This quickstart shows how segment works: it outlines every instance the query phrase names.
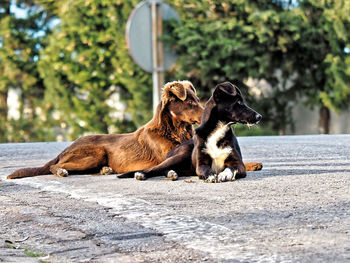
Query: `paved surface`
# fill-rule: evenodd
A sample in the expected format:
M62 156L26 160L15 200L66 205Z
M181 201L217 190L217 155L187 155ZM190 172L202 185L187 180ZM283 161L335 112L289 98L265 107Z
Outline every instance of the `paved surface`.
M350 262L350 135L314 136L252 137L239 138L245 161L263 161L264 167L262 171L249 173L246 179L218 184L206 184L194 178L182 178L174 182L156 178L142 182L131 179L117 180L114 175L103 176L75 175L64 178L56 178L52 175L16 180L4 180L9 173L20 167L39 166L57 155L69 143L0 144L0 262L206 262Z

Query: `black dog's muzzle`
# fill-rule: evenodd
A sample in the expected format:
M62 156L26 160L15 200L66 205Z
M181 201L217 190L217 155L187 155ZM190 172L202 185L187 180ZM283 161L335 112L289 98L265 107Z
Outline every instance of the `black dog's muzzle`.
M255 124L260 123L258 122L262 119L262 115L261 115L257 113L255 117L256 121L255 120Z

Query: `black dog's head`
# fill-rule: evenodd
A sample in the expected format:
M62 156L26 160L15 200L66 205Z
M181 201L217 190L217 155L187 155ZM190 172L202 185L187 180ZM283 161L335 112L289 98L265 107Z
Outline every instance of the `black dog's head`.
M218 117L223 121L237 123L248 124L257 124L261 120L262 116L258 113L246 105L243 99L242 95L240 91L236 86L229 82L224 82L216 86L213 94L213 98L217 106L218 113Z

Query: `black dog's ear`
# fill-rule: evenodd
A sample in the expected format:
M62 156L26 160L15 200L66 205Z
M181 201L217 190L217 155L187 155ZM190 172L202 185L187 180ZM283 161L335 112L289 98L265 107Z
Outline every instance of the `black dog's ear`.
M223 82L225 83L218 84L215 88L213 95L215 102L221 101L220 100L228 97L228 96L232 97L237 95L237 93L240 93L237 87L231 83L229 82Z

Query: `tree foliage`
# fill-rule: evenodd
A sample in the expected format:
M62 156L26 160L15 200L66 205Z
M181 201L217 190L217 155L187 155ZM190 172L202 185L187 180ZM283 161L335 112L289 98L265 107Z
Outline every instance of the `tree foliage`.
M338 111L349 106L350 85L349 77L350 57L345 48L349 48L350 38L349 15L350 1L333 1L301 0L297 2L293 1L245 1L241 0L211 1L176 0L175 4L181 11L183 21L181 25L170 24L174 29L172 42L181 57L175 75L184 78L190 78L208 94L216 82L238 79L245 82L249 78L264 79L273 87L268 97L262 97L255 103L255 107L263 112L265 123L270 122L274 129L283 131L291 120L291 101L302 98L308 106L323 106Z
M83 133L105 133L109 131L120 132L130 131L149 120L152 114L151 107L151 76L142 71L132 60L127 50L125 38L125 25L130 12L138 2L137 0L117 1L93 0L89 1L15 0L1 3L0 10L0 105L1 141L54 140L53 134L62 133L65 139L74 139ZM10 88L18 89L23 103L20 107L21 113L19 119L7 120L7 95ZM108 99L113 96L118 89L123 100L127 102L127 111L133 116L131 121L115 119L111 113L115 108ZM22 9L26 16L18 18L13 10L14 6Z
M129 111L133 113L133 121L135 125L139 125L150 118L151 97L150 86L151 88L150 76L146 74L132 62L127 50L125 38L125 23L136 1L93 0L85 1L62 1L57 4L57 15L60 19L60 23L49 37L47 47L43 50L39 64L40 72L46 87L45 100L54 104L60 115L60 120L67 123L70 128L70 140L85 132L107 133L110 127L118 128L114 119L110 117L111 107L106 102L115 91L115 87L119 87L129 106ZM126 130L116 129L120 132Z
M0 8L0 125L0 141L48 140L54 139L49 131L42 125L42 120L35 111L41 107L40 99L43 97L45 90L42 79L40 78L37 66L39 57L39 53L42 46L42 37L49 31L46 25L49 19L48 14L42 8L31 1L18 1L1 1ZM7 95L10 88L19 90L20 100L19 110L20 114L17 119L7 119L8 112ZM18 18L13 10L15 7L21 10L26 14Z
M298 77L295 82L296 84L294 88L305 89L308 102L315 105L320 104L335 111L339 111L349 106L350 92L350 14L350 1L322 1L310 0L301 2L301 10L299 15L303 18L304 22L300 28L302 34L296 46L300 52L304 51L303 64L294 59L294 67L298 73ZM289 56L292 57L291 51Z

